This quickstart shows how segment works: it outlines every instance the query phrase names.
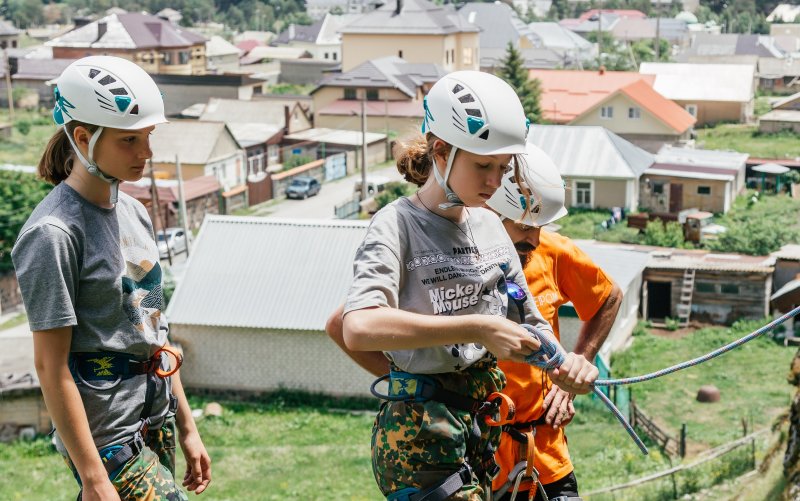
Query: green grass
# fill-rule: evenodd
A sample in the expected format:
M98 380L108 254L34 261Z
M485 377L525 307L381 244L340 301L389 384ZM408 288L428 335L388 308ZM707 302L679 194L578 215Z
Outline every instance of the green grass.
M44 112L21 110L15 110L15 122L26 120L32 123L30 131L27 135L23 135L14 127L10 138L0 138L0 164L5 163L33 166L37 165L51 136L56 132L56 127L48 112ZM8 109L2 109L0 113L0 122L9 123Z
M12 328L23 324L27 322L27 315L24 313L19 313L0 324L0 331Z
M791 159L800 156L800 136L789 131L771 134L763 134L759 132L756 126L739 124L722 124L711 128L697 130L698 136L697 140L699 148L722 150L731 150L749 154L753 157L766 158Z
M571 208L568 215L555 222L561 227L559 233L572 239L593 239L610 242L623 242L634 243L638 241L638 229L627 227L625 221L615 225L608 229L601 228L601 223L610 218L610 212L606 210L591 210L575 208Z
M337 500L381 500L371 473L369 446L375 401L364 399L339 400L328 397L283 393L248 403L224 403L223 417L202 419L197 424L213 460L213 481L203 500L248 499L329 499L334 485ZM741 437L741 417L752 421L754 430L771 426L776 416L786 411L795 388L785 382L786 373L795 350L786 348L769 338L758 339L719 358L682 372L634 386L634 400L675 437L682 423L687 423L690 450L697 452ZM576 398L577 416L568 429L571 454L583 492L629 481L670 467L670 462L652 443L650 456L642 456L620 425L602 404L587 397ZM73 499L77 489L64 464L43 438L30 443L0 444L0 491L5 499ZM702 329L680 339L657 338L640 328L631 348L613 358L614 377L644 373L703 354L752 330L759 323L753 322L728 329L719 327ZM749 468L749 449L745 448L675 478L680 493L691 492L736 477ZM591 501L622 500L650 501L672 499L672 482L667 479L612 495L593 496ZM714 384L721 390L722 400L714 404L698 404L694 399L696 391L702 384ZM191 397L192 408L202 407L209 399ZM766 439L758 443L758 459L768 447ZM332 411L333 406L354 411Z
M786 383L786 374L795 351L787 348L767 336L752 341L718 358L675 374L633 386L634 400L671 433L677 437L682 423L686 423L688 440L691 446L704 449L728 442L742 436L742 418L752 422L752 429L760 429L770 426L778 415L785 412L796 389ZM681 339L670 339L651 335L637 336L631 348L613 358L614 377L621 377L647 373L701 355L738 338L760 326L761 322L748 321L735 324L732 328L712 327L698 330ZM701 385L715 385L721 391L721 400L716 403L700 403L695 400L697 391Z

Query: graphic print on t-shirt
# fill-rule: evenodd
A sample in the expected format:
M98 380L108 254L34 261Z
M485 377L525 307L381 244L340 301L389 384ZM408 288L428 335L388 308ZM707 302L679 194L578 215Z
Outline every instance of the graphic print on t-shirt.
M463 310L476 313L506 316L507 300L501 290L505 290L505 274L500 268L510 261L509 247L505 245L499 245L482 252L475 247L454 247L449 251L423 251L404 264L408 272L416 276L425 289L434 315L453 315ZM478 343L451 344L445 347L454 358L454 370L462 369L462 361L468 365L485 355L485 348Z
M125 272L121 279L123 292L123 307L131 323L140 331L149 330L157 332L159 327L159 318L163 308L162 271L159 262L152 259L156 248L154 243L144 242L137 238L129 237L120 239L121 248L125 263Z

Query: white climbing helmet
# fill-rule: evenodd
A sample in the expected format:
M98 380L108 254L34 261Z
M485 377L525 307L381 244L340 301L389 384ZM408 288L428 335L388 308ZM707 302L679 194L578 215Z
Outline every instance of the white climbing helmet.
M501 79L488 73L477 71L457 71L444 76L432 86L424 101L425 115L421 132L430 132L452 146L443 177L437 168L433 169L437 180L444 190L450 203L439 206L445 208L464 205L447 184L456 150L460 149L480 155L519 154L524 153L529 124L520 101L512 87Z
M489 207L504 217L529 226L542 227L566 215L567 211L565 204L565 185L556 165L546 153L534 144L528 143L519 169L523 182L530 183L527 187L532 194L528 198L517 184L514 169L504 175L500 187L486 203ZM526 215L526 207L531 207Z
M55 93L56 102L54 110L54 119L59 126L74 120L103 127L109 127L128 130L135 130L166 122L163 99L154 81L141 67L129 60L112 56L90 56L78 60L69 65L58 78Z
M78 60L69 65L57 79L53 115L56 124L62 127L74 120L98 126L90 139L87 158L82 154L69 133L67 137L77 157L89 172L112 185L110 203L117 203L119 180L104 173L93 159L94 148L105 127L128 130L137 130L166 122L163 99L153 79L140 67L129 60L112 56L90 56Z

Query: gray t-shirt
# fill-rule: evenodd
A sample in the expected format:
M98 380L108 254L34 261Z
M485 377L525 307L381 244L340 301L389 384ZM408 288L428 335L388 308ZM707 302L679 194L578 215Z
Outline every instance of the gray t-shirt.
M12 258L27 312L31 331L73 326L70 352L112 351L132 354L139 360L149 359L167 340L168 327L163 314L162 274L150 219L143 205L123 192L114 208L105 209L88 202L63 181L54 188L36 208L22 229L12 252ZM146 387L146 375L138 375L122 381L112 389L96 390L77 384L97 448L129 440L139 428ZM167 414L170 382L159 378L152 413L160 418ZM108 388L114 382L90 381L93 386ZM62 454L67 453L59 438L57 445Z
M382 209L374 217L364 241L357 252L354 265L354 278L345 306L345 312L374 307L390 307L426 315L454 315L477 314L502 315L516 321L520 320L518 309L513 301L510 306L505 290L506 280L513 280L527 292L527 287L518 256L498 217L486 209L470 208L468 220L459 225L414 204L408 198L401 198ZM488 356L486 348L476 343L384 352L399 369L413 373L432 374L459 371ZM525 320L534 326L552 332L552 328L542 317L528 294L524 304Z

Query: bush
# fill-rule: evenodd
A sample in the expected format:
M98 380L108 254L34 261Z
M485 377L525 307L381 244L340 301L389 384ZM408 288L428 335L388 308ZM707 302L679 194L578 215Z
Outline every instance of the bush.
M409 196L416 192L416 187L410 183L399 181L397 182L390 182L385 185L385 189L377 195L375 196L375 200L379 209L380 209L397 199L405 196Z
M26 119L23 119L16 121L14 125L18 132L26 137L30 132L32 125L30 121Z
M674 220L665 224L658 220L648 222L643 237L643 243L646 245L680 248L684 246L683 226Z
M284 161L283 166L283 170L287 170L296 167L312 162L313 158L303 155L293 155Z
M665 325L667 330L672 331L677 331L680 327L680 321L677 319L669 317L665 317Z

